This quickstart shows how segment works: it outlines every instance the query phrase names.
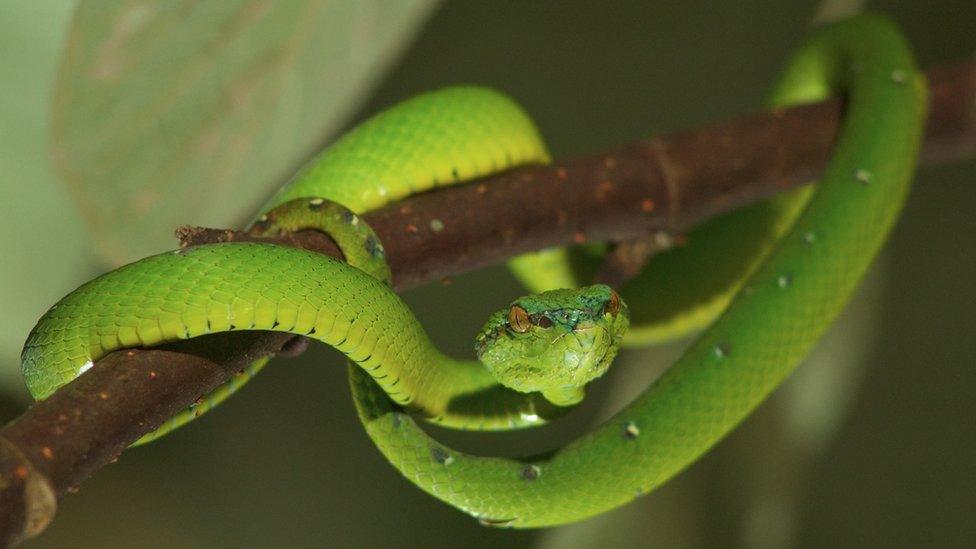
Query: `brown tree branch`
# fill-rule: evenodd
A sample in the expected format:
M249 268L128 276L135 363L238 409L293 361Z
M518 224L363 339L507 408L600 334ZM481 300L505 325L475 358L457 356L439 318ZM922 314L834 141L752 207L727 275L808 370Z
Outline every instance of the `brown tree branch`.
M571 159L550 166L519 169L460 186L417 196L363 216L383 240L399 290L499 262L525 251L586 241L635 241L655 235L663 242L716 215L810 182L819 174L836 137L844 105L836 99L816 104L730 119L697 130L639 140L602 153ZM220 384L259 356L289 351L291 336L269 332L237 332L215 335L152 349L115 352L98 361L93 368L0 430L0 542L9 543L40 533L53 517L58 499L100 468L114 459L132 442ZM922 160L928 164L976 156L976 59L929 70L932 103ZM185 245L250 238L244 232L185 228L179 235ZM287 243L340 256L330 239L315 232L301 232L287 238ZM634 269L621 259L624 270Z

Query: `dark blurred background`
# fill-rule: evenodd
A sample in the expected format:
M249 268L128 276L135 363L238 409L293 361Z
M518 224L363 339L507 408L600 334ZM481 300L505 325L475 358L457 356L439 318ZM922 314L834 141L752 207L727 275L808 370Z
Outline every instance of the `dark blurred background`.
M529 532L491 530L419 491L389 467L367 439L353 412L341 358L329 349L313 348L298 360L280 360L217 411L153 444L127 452L65 499L51 528L27 547L388 546L604 547L623 544L671 547L967 546L976 538L976 425L972 405L976 379L975 306L976 160L920 169L909 203L888 248L840 323L774 398L704 459L656 492L608 515L564 528ZM313 35L345 29L338 46L353 78L339 66L322 81L349 81L350 90L328 96L301 95L302 107L277 103L272 123L223 127L221 140L267 131L272 146L286 141L281 168L257 176L248 198L210 222L237 223L309 154L338 129L420 91L464 81L494 86L512 95L533 115L557 157L592 151L655 132L673 131L757 109L776 74L822 7L820 2L571 2L362 2L366 16L319 10L304 31ZM173 226L195 219L114 225L99 208L115 199L114 192L98 193L98 171L74 157L94 140L111 138L126 123L99 115L98 90L71 86L77 57L153 33L154 11L174 8L182 18L196 16L185 3L90 3L6 0L0 8L0 182L8 201L0 205L8 230L0 273L0 296L12 316L0 333L0 419L11 420L30 402L19 378L19 349L31 325L58 296L123 259L165 249ZM477 437L438 432L443 439L466 450L513 454L560 445L621 406L680 352L680 342L663 349L625 353L570 422L537 432ZM470 355L473 335L488 314L521 292L502 266L456 278L451 285L420 288L405 296L440 346L455 354ZM970 1L891 0L870 3L902 25L924 67L976 53L976 4ZM162 188L148 202L177 216L193 195ZM337 106L295 143L312 104L332 98ZM180 118L201 113L178 113L153 129L159 139L178 134ZM105 13L131 22L132 33L103 31ZM141 178L118 171L109 174L126 185ZM257 7L237 22L271 16ZM208 26L198 18L182 32L200 32ZM193 198L210 209L224 209L225 203ZM158 57L147 74L169 70ZM194 102L177 86L173 101ZM146 86L130 85L121 94L137 94Z

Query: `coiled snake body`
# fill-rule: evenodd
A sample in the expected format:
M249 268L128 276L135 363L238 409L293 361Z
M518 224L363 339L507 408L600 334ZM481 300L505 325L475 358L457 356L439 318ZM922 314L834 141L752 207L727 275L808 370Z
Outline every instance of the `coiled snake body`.
M367 121L328 149L274 198L251 229L257 233L315 227L335 237L349 264L307 251L253 242L202 246L150 257L102 276L68 295L43 316L26 341L21 364L32 395L41 400L113 349L152 345L227 330L281 330L329 343L351 359L350 376L355 403L367 432L391 463L420 488L490 524L530 528L565 523L608 510L656 487L700 456L745 418L791 371L840 311L884 241L904 201L918 150L925 105L925 86L902 36L884 18L868 15L823 27L797 53L771 97L776 106L821 100L837 90L847 92L847 112L842 134L820 184L722 219L691 235L690 246L656 257L640 276L617 291L600 285L571 290L585 274L588 250L553 250L515 259L515 272L539 294L524 297L492 316L475 341L481 362L453 360L437 351L404 303L390 289L381 243L357 215L417 192L460 182L526 163L546 163L549 156L529 117L499 93L476 87L451 88L415 97ZM643 394L604 425L544 457L517 459L470 456L439 444L416 425L415 415L458 429L509 429L535 425L582 398L582 386L605 371L621 343L653 342L701 327L715 319L683 356ZM263 365L262 361L142 441L148 440L194 418L233 392ZM723 269L700 269L701 260L721 249ZM570 254L583 258L581 271L570 267Z

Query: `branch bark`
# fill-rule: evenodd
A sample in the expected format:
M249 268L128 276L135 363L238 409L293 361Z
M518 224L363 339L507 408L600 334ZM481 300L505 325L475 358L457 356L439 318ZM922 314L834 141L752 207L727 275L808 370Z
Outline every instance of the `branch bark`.
M459 186L413 197L363 216L384 242L398 291L499 262L526 251L589 241L633 241L653 235L673 237L714 216L813 181L823 167L838 131L843 109L841 99L730 119L696 130L640 140L599 153L544 166L522 168ZM119 351L102 358L90 370L0 430L0 543L9 544L40 533L55 515L58 500L93 473L116 458L129 444L231 377L256 357L293 352L292 336L270 332L236 332L209 336L156 348ZM976 156L976 59L930 69L931 105L922 161L929 164ZM241 231L184 228L177 232L184 246L220 241L254 240ZM308 231L288 236L280 242L342 257L329 238Z

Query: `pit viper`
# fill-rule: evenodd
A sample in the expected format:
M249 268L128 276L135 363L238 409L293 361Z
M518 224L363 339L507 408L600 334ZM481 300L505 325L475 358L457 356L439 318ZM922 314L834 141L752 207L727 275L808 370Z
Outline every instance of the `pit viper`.
M868 14L818 28L792 58L768 102L774 107L814 102L842 92L846 98L842 131L820 182L709 223L689 235L689 244L654 258L641 274L618 289L583 285L603 250L591 247L542 251L513 259L513 270L535 293L515 300L491 317L474 342L480 361L454 359L441 354L391 287L381 241L358 216L413 194L460 183L518 166L547 163L550 157L533 122L517 104L499 92L475 86L452 87L411 98L360 124L310 163L264 207L250 228L256 235L315 227L336 239L347 263L308 251L262 243L224 243L187 248L150 257L108 273L78 288L49 309L29 335L22 354L22 370L33 397L43 399L113 350L148 346L229 330L279 330L322 341L349 356L353 398L368 435L393 465L416 486L491 525L538 527L567 523L609 510L659 486L698 458L743 420L790 373L841 310L882 245L904 203L918 153L926 102L926 86L902 35L884 16ZM682 357L642 394L603 425L546 454L518 459L472 456L440 444L418 426L417 417L461 429L500 430L538 426L583 398L583 386L603 373L621 345L659 341L703 329ZM196 417L234 392L264 365L260 361L139 442L150 440Z

